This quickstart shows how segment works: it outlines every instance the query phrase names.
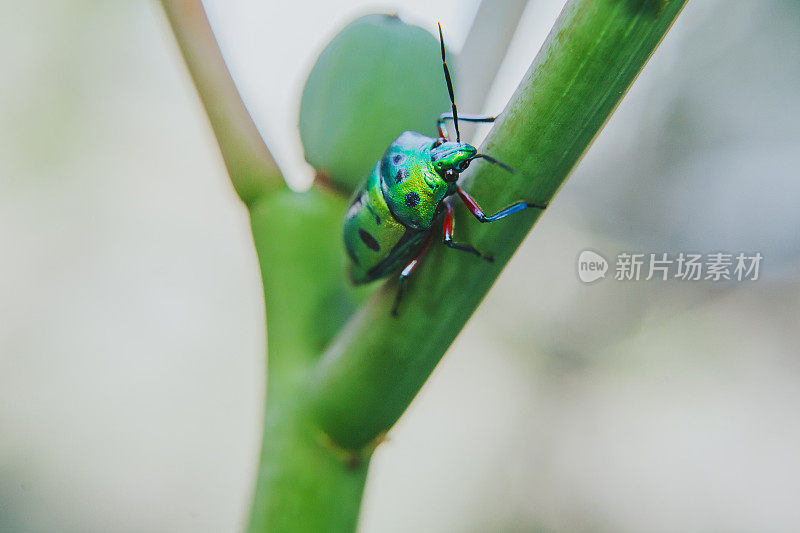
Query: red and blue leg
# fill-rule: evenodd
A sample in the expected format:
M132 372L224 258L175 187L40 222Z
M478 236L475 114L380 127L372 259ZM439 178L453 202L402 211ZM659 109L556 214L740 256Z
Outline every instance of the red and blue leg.
M493 257L491 256L485 255L471 245L467 244L453 242L452 238L454 227L454 211L452 207L449 203L445 202L446 211L443 229L443 240L444 244L451 248L474 254L489 262L493 262Z
M407 278L415 271L424 255L425 255L429 248L432 240L433 232L429 232L429 233L422 245L413 258L406 265L401 272L399 276L399 281L398 288L393 306L391 311L392 315L396 317L398 314L399 305L403 295Z
M501 210L493 215L486 216L475 200L465 191L459 186L457 190L459 196L467 208L473 215L477 219L483 223L493 222L504 218L513 214L529 208L534 208L542 210L546 209L547 204L539 204L522 201L515 203Z

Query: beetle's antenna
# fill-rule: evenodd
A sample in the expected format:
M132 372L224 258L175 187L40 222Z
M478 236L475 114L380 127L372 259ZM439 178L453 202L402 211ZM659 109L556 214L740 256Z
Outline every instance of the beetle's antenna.
M448 67L446 63L445 50L441 25L439 22L438 27L439 30L441 53L444 73L452 108L454 124L457 138L457 142L460 142L460 133L458 123L458 117L451 78Z
M477 154L471 159L480 158L484 159L490 163L499 166L507 171L511 173L515 173L515 170L510 166L502 162L501 162L494 158L485 154Z

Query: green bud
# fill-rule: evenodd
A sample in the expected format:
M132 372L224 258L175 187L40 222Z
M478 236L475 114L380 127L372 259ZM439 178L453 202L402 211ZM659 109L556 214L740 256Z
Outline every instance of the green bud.
M398 17L389 15L369 15L357 19L342 30L321 53L308 78L302 94L299 125L306 160L321 174L337 187L351 190L361 182L391 142L403 131L411 130L435 137L437 116L449 109L449 101L443 76L438 40L422 28L404 23Z

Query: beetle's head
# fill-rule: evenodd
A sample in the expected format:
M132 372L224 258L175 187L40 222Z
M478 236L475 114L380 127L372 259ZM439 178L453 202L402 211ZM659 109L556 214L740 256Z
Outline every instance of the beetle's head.
M477 156L477 149L473 146L466 143L445 141L438 144L434 144L430 150L431 158L431 163L435 171L446 181L454 181L458 178L458 174L464 171L468 167L470 162Z

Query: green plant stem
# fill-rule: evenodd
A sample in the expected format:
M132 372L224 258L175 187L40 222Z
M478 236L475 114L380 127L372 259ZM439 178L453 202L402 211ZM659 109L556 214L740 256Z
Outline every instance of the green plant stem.
M518 169L512 176L492 165L478 163L463 180L463 186L491 213L521 198L536 202L549 202L614 110L685 4L685 0L570 0L510 102L481 149ZM391 316L390 309L396 286L392 283L374 295L348 323L326 352L310 384L309 404L322 430L339 446L358 450L386 432L403 413L541 213L532 209L495 224L478 225L459 207L456 228L457 237L495 255L494 265L443 247L434 247L410 282L398 319Z
M286 188L275 163L257 131L231 79L199 0L162 0L163 5L216 136L233 186L243 201L248 205L255 245L261 269L268 323L268 364L264 435L248 529L254 532L291 531L354 531L371 451L356 454L338 448L320 431L302 402L305 384L323 349L363 299L346 281L340 227L345 206L344 198L316 188L306 193L296 193Z
M318 428L303 403L306 380L323 349L356 308L360 300L343 275L345 262L340 226L346 203L343 198L329 191L314 189L306 193L280 191L255 205L251 211L251 225L261 268L267 312L268 348L267 397L263 441L249 527L251 532L294 531L351 531L355 528L370 452L355 454L337 448Z
M242 201L249 206L269 192L285 185L280 171L258 131L239 94L227 68L206 16L201 0L160 0L216 136L231 182Z

